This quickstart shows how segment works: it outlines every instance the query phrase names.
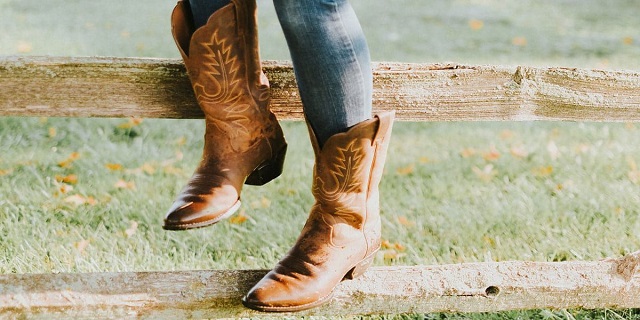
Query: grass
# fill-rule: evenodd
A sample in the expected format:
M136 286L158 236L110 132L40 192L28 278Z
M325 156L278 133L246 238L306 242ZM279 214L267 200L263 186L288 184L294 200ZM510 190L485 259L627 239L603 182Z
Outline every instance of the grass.
M167 232L160 228L162 217L200 158L203 128L200 120L145 120L140 123L125 119L48 119L0 117L0 273L130 271L241 268L270 268L286 251L297 236L313 200L309 188L313 161L304 123L283 122L290 145L283 176L264 187L245 187L241 214L210 228L185 232ZM640 125L619 123L479 123L397 123L382 187L383 236L387 244L375 265L401 265L516 260L557 261L599 259L635 251L640 247L640 168ZM396 0L392 6L380 0L353 0L368 36L374 60L429 62L452 61L469 64L514 64L638 70L640 49L635 14L638 4L630 0L616 0L605 5L598 1L442 1ZM34 0L0 0L0 54L141 56L178 57L169 33L168 16L174 1L136 1L126 7L103 2L49 0L46 5ZM406 315L411 318L434 318L639 319L637 310L558 311L536 310L532 311L483 314ZM263 56L267 59L289 59L271 4L260 1Z

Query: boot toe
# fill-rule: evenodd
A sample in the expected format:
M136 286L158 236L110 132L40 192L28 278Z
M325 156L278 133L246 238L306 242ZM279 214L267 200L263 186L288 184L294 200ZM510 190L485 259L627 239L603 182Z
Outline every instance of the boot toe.
M328 302L332 296L332 292L323 296L319 291L307 290L304 287L292 286L292 284L270 279L269 275L257 284L243 297L242 302L248 308L260 311L269 312L294 312L309 309Z

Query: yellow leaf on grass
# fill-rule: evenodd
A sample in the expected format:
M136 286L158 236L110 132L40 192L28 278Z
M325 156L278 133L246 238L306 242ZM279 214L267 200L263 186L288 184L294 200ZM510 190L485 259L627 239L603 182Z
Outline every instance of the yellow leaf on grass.
M48 134L50 138L52 138L56 136L57 135L57 131L55 127L49 127L48 130Z
M623 38L623 43L626 45L632 45L634 43L634 39L632 37L628 36Z
M539 167L532 169L534 176L541 177L546 177L550 176L553 172L553 167L551 166L541 166L543 167Z
M68 184L63 183L58 186L58 191L62 194L64 194L72 191L74 187Z
M120 164L112 163L109 163L105 164L105 166L106 168L112 171L118 171L123 169L122 165Z
M397 174L402 175L408 175L414 172L415 170L415 165L413 164L409 164L409 165L397 169Z
M398 258L399 255L397 251L391 249L389 250L385 250L383 256L384 260L394 260L394 259Z
M11 169L0 169L0 176L8 175L12 173L14 171Z
M483 159L485 159L487 161L494 161L498 160L501 156L500 152L494 147L496 146L491 146L490 150L487 152L483 153Z
M484 24L485 23L481 20L475 19L470 19L468 23L469 27L473 30L479 30L483 28Z
M58 166L63 168L67 168L71 166L71 164L80 158L81 156L79 152L72 152L68 157L68 158L58 163Z
M55 180L58 182L70 184L77 184L78 180L78 179L77 175L73 174L69 174L71 175L61 176L63 175L57 175L55 176Z
M143 122L143 119L139 118L132 118L127 120L127 122L119 124L117 127L121 129L130 129L139 125Z
M241 210L239 214L236 215L229 218L229 222L233 224L241 224L247 221L249 217L245 212L244 210Z
M399 223L404 226L414 226L415 224L415 222L411 221L404 216L400 216L396 218L398 222Z

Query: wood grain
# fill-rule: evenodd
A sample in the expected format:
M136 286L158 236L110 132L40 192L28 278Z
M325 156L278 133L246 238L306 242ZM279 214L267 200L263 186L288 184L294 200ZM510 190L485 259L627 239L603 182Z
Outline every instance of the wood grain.
M606 71L554 68L483 66L469 66L450 64L435 65L396 63L374 63L374 111L396 110L398 120L421 121L520 121L543 120L598 121L640 121L640 73L631 71ZM123 117L156 118L199 118L203 116L196 103L182 61L172 59L86 57L82 58L55 57L2 57L0 61L0 116ZM303 120L302 108L292 68L288 62L264 61L264 69L272 85L272 109L281 120Z

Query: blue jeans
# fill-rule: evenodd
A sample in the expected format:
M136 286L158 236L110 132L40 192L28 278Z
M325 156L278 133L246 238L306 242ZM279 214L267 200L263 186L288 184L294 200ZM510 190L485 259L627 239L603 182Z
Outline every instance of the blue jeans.
M331 135L348 130L351 126L371 118L372 90L372 74L369 50L365 37L355 13L348 0L273 0L279 20L285 35L292 59L306 118L313 129L321 146ZM189 0L191 5L196 27L203 25L211 14L229 2L229 0Z

